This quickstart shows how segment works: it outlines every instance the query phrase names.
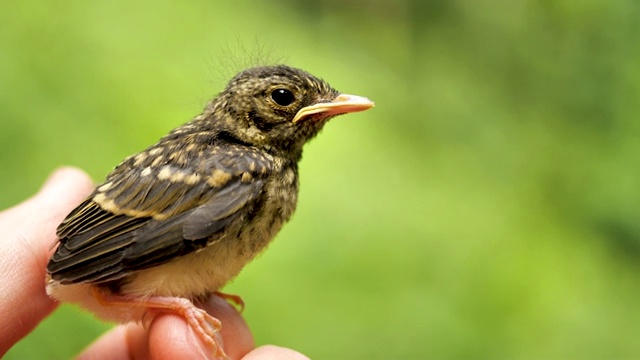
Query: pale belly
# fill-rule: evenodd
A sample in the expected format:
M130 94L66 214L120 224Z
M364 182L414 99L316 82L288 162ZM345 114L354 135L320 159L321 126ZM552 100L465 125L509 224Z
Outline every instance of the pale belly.
M130 280L121 287L120 293L137 297L156 296L177 296L190 298L211 293L219 289L239 273L242 268L253 258L254 254L242 254L239 248L241 244L215 243L198 252L187 255L162 265L148 269L138 271L130 276ZM242 243L238 239L234 242Z

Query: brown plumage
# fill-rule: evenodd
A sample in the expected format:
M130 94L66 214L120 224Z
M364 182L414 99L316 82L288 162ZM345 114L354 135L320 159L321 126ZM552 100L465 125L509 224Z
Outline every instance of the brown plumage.
M281 65L253 68L242 72L232 79L224 91L208 104L201 115L174 130L155 144L119 164L84 202L71 212L58 228L59 244L48 265L48 293L58 300L78 303L105 319L121 322L138 321L150 311L174 311L184 315L195 330L224 356L206 323L219 326L215 320L194 307L190 301L208 297L236 275L247 262L266 246L292 214L296 206L298 189L297 163L301 157L303 145L318 133L329 118L344 113L365 110L374 104L365 98L341 94L329 86L326 82L298 69Z

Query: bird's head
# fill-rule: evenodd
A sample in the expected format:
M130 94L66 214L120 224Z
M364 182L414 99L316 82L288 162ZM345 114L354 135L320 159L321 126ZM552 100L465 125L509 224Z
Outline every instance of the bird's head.
M233 78L222 93L207 107L214 119L216 130L225 132L224 136L230 136L244 143L271 151L299 158L301 154L303 144L316 135L327 121L336 115L365 110L374 106L373 102L363 97L339 93L326 82L302 70L282 65L251 68L240 73Z

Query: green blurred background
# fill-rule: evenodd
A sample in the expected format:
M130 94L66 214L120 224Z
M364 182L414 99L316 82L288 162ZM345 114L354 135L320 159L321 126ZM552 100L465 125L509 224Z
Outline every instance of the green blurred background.
M640 120L640 3L631 0L463 1L396 0L231 2L160 0L123 1L30 0L0 3L0 167L0 207L8 207L33 194L51 171L62 164L81 167L99 181L124 157L148 146L174 127L189 120L239 70L250 65L284 62L321 76L341 91L363 95L377 101L374 110L335 119L307 148L301 165L301 194L297 213L271 246L225 290L242 295L248 305L244 314L259 344L271 343L294 348L316 359L463 358L537 359L640 358ZM6 359L68 359L110 326L65 305L7 354Z

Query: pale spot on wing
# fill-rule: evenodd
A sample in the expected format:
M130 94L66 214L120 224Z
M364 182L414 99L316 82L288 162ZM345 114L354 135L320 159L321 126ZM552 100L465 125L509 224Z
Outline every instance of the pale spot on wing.
M184 179L184 182L189 185L192 185L198 183L200 180L200 176L196 174L189 174L191 175L187 175Z
M173 173L169 179L170 182L174 183L179 182L183 182L184 179L186 175L184 172L180 171L177 171Z
M165 158L161 155L159 155L152 161L151 166L156 167L154 166L158 166L163 160Z
M147 156L145 153L139 153L139 154L135 156L135 160L133 165L135 166L139 166L146 160Z
M144 177L145 176L149 176L152 172L151 168L149 167L145 167L142 171L140 175Z
M156 214L151 211L141 211L133 209L124 209L120 207L116 204L114 200L110 199L103 193L99 193L94 196L92 200L98 204L104 210L118 215L122 214L133 217L152 217L157 220L164 220L169 217L169 214L158 213Z
M253 178L253 176L248 172L243 172L242 175L241 180L243 183L247 183L251 181Z
M197 174L192 174L188 172L181 170L177 170L171 171L171 168L168 166L164 166L160 171L156 177L160 180L168 180L172 183L183 183L189 185L193 185L199 182L201 178L201 176Z
M102 193L98 193L93 197L93 201L94 201L99 204L100 204L106 201L106 195Z
M157 176L158 179L163 180L171 179L172 173L170 166L163 166Z
M187 160L183 152L175 152L170 155L169 156L169 161L181 166L186 164Z
M231 178L231 174L227 172L218 169L214 169L211 176L208 180L207 178L207 183L213 187L220 187L226 184Z
M148 151L149 155L154 156L162 152L163 150L163 148L161 147L156 147L158 148L154 148Z
M113 184L112 182L107 182L99 187L98 190L100 192L104 192L110 189Z
M105 210L113 213L118 214L122 213L122 212L115 203L112 199L108 199L104 193L98 193L93 197L93 201L94 201L98 204Z

